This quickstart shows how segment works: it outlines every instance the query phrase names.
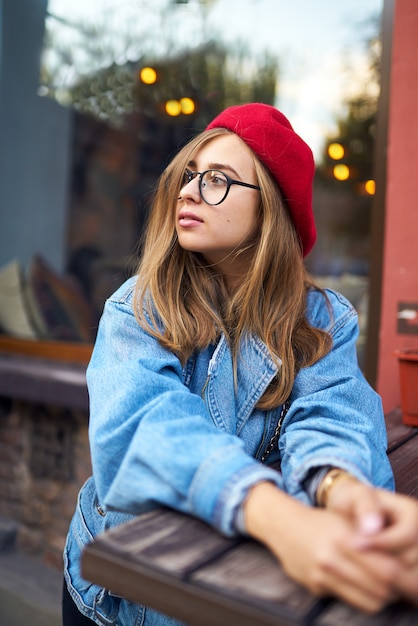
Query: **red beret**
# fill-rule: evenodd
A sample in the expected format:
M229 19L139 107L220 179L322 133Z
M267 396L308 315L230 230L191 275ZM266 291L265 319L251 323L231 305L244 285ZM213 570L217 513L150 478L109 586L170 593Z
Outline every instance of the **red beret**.
M207 126L206 130L222 127L230 130L239 136L254 152L269 170L278 183L300 239L304 257L311 251L316 239L316 231L312 207L312 189L315 166L312 152L308 145L294 131L289 121L282 113L272 106L260 102L229 107L222 112Z

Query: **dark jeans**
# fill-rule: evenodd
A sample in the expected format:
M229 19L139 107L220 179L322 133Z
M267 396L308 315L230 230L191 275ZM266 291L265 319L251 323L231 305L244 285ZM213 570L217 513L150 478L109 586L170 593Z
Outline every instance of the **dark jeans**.
M67 586L64 579L63 587L62 602L62 622L63 626L92 626L94 622L82 614L78 609L70 595L68 591Z

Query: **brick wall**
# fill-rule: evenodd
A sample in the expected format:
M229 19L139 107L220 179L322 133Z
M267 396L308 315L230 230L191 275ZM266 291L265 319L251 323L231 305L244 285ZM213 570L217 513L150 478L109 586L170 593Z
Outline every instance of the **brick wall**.
M39 556L47 563L61 570L62 564L62 553L69 523L73 514L79 489L91 472L87 430L88 418L85 412L32 404L1 398L0 403L0 516L14 522L17 530L16 543L19 550Z

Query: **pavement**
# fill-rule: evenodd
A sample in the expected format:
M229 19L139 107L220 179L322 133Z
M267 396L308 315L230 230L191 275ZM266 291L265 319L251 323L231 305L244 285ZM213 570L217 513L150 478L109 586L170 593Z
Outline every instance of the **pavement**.
M36 557L19 553L14 547L0 551L0 626L62 626L61 609L62 573L44 564Z

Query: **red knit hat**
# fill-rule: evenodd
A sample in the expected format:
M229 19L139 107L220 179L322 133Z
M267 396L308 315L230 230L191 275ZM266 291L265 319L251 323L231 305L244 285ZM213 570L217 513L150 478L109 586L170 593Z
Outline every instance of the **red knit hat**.
M206 130L222 127L230 130L239 136L255 153L270 171L278 183L300 239L304 257L311 251L316 239L316 231L312 207L312 188L314 172L314 161L312 152L308 145L295 133L290 123L284 115L272 106L260 102L229 107L222 112L207 126Z

